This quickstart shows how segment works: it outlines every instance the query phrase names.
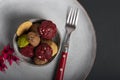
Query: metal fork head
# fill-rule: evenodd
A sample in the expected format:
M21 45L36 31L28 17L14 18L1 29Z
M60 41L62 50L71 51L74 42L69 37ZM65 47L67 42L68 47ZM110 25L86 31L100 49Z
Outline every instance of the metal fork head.
M69 30L69 29L73 31L74 30L75 30L77 24L79 12L77 7L76 9L70 8L68 14L66 22L66 29Z

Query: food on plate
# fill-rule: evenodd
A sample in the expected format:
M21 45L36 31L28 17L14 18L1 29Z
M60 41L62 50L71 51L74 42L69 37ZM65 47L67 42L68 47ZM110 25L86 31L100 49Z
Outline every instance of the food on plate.
M17 41L18 47L22 48L28 45L29 43L27 37L27 35L25 34L20 36L19 36Z
M38 29L40 30L38 30L41 37L45 39L53 39L51 38L55 37L57 30L56 25L51 21L46 20L42 22L41 23L39 28Z
M46 43L51 47L53 51L52 56L55 56L56 55L58 51L58 47L56 43L54 41L50 40L42 40L42 43Z
M40 25L40 23L36 23L34 24L30 27L30 31L34 32L38 34L40 34L38 32L38 28Z
M27 38L30 44L34 47L38 46L40 42L40 38L38 34L34 32L30 32L27 34Z
M16 36L19 36L24 33L24 31L28 30L32 25L32 22L28 21L27 21L23 23L18 27L16 34L18 35Z
M48 62L47 59L43 60L40 59L36 57L34 59L34 63L38 65L46 64Z
M27 21L25 22L19 26L17 32L16 31L17 37L17 44L19 48L18 48L20 53L24 56L30 58L30 60L34 62L34 64L39 65L45 64L51 61L57 53L58 51L58 45L55 43L53 38L55 38L57 31L56 25L51 21L49 20L42 20L39 22L32 22L34 23Z
M35 50L35 56L41 60L46 60L44 59L50 60L52 57L52 51L53 51L51 47L46 43L41 43Z
M33 57L34 55L34 47L30 45L29 45L25 47L20 49L20 53L26 57Z

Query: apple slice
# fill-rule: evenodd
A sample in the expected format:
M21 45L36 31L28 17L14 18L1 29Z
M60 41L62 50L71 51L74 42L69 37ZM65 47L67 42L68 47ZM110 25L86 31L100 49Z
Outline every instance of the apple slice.
M18 27L16 34L18 35L16 36L21 36L19 35L23 34L23 32L28 30L32 25L32 22L28 21L27 21L23 23Z

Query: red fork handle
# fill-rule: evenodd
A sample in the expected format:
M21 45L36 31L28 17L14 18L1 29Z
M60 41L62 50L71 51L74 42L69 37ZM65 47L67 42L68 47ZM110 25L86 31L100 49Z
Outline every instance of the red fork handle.
M69 53L66 52L62 52L62 54L58 67L57 72L55 78L55 80L63 80L64 73L66 62L67 58L67 54Z

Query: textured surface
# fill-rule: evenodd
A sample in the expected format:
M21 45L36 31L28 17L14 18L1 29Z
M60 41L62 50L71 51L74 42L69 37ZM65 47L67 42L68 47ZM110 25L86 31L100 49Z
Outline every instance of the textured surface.
M61 40L62 40L65 32L64 26L65 26L66 15L68 6L78 7L80 11L79 19L78 22L78 26L77 26L75 31L72 33L71 38L70 48L66 67L64 80L81 80L85 79L85 78L91 69L92 66L95 58L96 44L95 36L93 26L88 16L84 10L78 2L73 0L58 0L60 1L54 0L18 0L20 1L14 0L5 0L0 2L0 16L1 14L0 23L0 40L3 45L7 44L8 42L12 42L13 36L16 30L18 25L23 22L32 18L43 18L52 20L57 26L60 32L61 36ZM22 63L21 62L19 66L14 64L7 70L6 74L2 73L0 73L0 79L3 80L53 80L56 68L56 64L60 55L60 53L50 64L43 66L38 67L34 66L31 66L23 62ZM3 47L2 45L0 46Z
M90 74L86 80L120 80L120 0L79 0L84 7L87 11L93 22L94 27L96 32L97 42L97 52L95 64Z

